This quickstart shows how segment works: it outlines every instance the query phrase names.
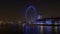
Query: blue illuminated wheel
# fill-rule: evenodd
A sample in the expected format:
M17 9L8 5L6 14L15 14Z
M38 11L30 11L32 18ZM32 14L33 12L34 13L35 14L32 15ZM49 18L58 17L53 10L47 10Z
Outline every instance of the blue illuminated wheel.
M36 20L36 10L35 6L29 6L26 10L25 14L26 22L27 23L29 23L30 19L32 23L33 22ZM34 11L29 11L32 9Z

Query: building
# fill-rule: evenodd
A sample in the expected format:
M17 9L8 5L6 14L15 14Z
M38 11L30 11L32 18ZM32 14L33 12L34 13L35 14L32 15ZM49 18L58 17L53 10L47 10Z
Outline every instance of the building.
M52 18L43 18L43 19L38 19L36 20L36 23L33 23L31 28L35 27L34 29L36 28L36 30L35 31L38 31L37 34L48 34L49 33L49 34L59 34L60 33L60 17L55 17L55 18L52 17ZM31 29L29 30L30 31ZM54 32L56 32L54 33ZM29 27L30 27L30 26ZM35 26L36 26L36 27ZM34 33L35 33L35 32Z

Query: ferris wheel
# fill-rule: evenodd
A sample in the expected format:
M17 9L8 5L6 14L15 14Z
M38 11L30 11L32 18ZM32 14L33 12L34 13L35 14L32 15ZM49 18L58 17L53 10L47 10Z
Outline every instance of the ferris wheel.
M35 6L32 5L28 7L27 8L25 13L26 23L29 23L30 20L33 24L35 20L36 22L36 10Z

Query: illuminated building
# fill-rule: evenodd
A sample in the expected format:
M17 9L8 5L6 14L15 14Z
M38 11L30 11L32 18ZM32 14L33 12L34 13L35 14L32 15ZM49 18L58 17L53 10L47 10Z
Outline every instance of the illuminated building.
M59 26L60 24L57 23L60 21L60 18L42 18L42 15L38 15L38 16L36 16L36 11L34 6L29 6L27 9L25 14L25 18L26 18L26 24L24 28L24 32L25 34L57 34L58 32L60 32L59 28L60 29L60 26ZM35 14L34 15L33 19L31 18L31 20L28 19L28 17L27 17L27 13L29 9L32 8L33 9ZM31 14L29 16L32 17ZM36 17L38 18L36 19ZM35 23L34 21L36 21ZM57 27L58 25L59 27ZM32 21L33 20L33 21ZM58 28L58 29L57 29ZM55 32L55 33L54 33Z
M49 34L47 33L52 34L53 30L52 26L45 26L45 33L47 34ZM53 21L54 20L50 18L46 18L48 19L45 19L45 23L49 25L51 25Z
M45 34L43 33L49 34L47 33L54 34L56 34L60 32L60 18L45 18L41 19L37 19L36 23L34 23L32 24L38 26L36 27L38 31L38 33L42 33ZM28 27L30 28L29 25ZM33 27L33 26L32 25L32 27ZM29 30L28 29L28 31L29 31ZM56 33L54 33L54 32L55 32Z
M58 18L49 18L37 19L37 23L40 23L36 25L38 25L43 26L43 32L47 34L50 33L48 34L56 34L60 32L60 23L59 25L60 21L60 18L56 17ZM42 21L43 24L41 24ZM54 32L55 32L56 33L54 33Z

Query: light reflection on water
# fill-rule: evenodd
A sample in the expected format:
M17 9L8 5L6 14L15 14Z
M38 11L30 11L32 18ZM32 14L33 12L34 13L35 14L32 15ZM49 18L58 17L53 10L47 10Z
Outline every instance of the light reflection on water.
M52 26L47 26L44 28L46 28L45 32L46 30L46 34L49 34L47 33L52 34Z
M29 26L25 26L24 28L24 32L25 34L29 34L29 28L30 30Z
M26 34L43 34L44 32L47 34L49 33L49 34L53 34L53 29L54 29L54 31L58 31L58 30L55 30L55 29L57 29L57 27L54 26L54 28L53 28L53 26L46 26L44 27L44 26L37 25L36 27L35 26L32 26L32 29L30 28L30 26L26 27L26 30L28 30L26 31ZM60 26L58 28L60 33ZM43 30L45 28L45 31ZM55 32L55 34L57 33ZM50 23L51 24L51 23ZM30 32L29 32L30 31Z

